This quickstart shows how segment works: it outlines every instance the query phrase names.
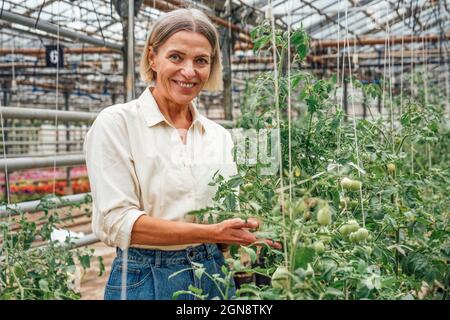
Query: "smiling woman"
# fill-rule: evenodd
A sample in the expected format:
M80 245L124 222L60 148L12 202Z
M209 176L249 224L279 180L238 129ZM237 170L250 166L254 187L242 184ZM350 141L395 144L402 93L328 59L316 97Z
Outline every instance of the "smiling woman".
M249 245L257 241L256 236L248 230L257 228L259 223L254 219L232 219L214 224L202 224L187 213L211 206L217 187L208 185L217 171L226 178L237 173L232 156L233 143L229 132L219 125L199 114L193 102L202 89L215 90L221 89L221 61L217 30L202 12L192 9L179 9L161 16L156 22L149 35L141 63L141 76L150 86L135 100L106 108L99 114L86 136L85 145L86 160L93 198L93 231L106 244L117 247L117 252L106 287L104 299L172 299L174 293L197 286L207 298L232 298L235 292L234 283L224 283L218 284L206 275L221 274L225 260L216 243ZM196 278L191 268L199 264L203 266L206 274L200 279ZM179 298L190 299L190 295L182 294ZM267 239L268 244L278 245Z

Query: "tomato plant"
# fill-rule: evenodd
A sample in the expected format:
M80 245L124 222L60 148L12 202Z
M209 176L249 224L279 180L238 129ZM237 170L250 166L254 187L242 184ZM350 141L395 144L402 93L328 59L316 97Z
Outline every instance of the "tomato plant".
M271 285L245 284L238 291L238 297L250 299L446 299L448 295L450 250L448 221L449 215L450 183L450 134L445 122L443 96L437 91L425 99L423 83L414 83L420 89L414 94L402 92L401 103L398 96L392 99L375 84L363 84L354 77L346 76L356 90L363 90L367 100L384 94L385 107L392 115L393 122L380 116L350 121L352 115L345 115L336 93L339 86L335 76L329 79L317 79L298 68L305 57L308 44L308 36L300 29L291 33L292 53L291 71L287 74L283 65L286 61L287 33L276 31L277 76L273 71L260 73L247 84L238 126L243 129L265 130L278 129L281 164L273 175L263 174L264 163L238 162L239 174L227 180L217 176L213 183L218 185L215 207L202 211L202 216L212 211L219 220L234 217L256 217L264 223L257 233L260 237L273 239L283 243L283 250L251 247L258 259L265 261L244 269L247 273L263 274L272 278ZM271 49L271 26L265 22L252 32L256 53ZM242 251L232 248L231 255L235 262L242 258ZM233 272L243 271L240 263L229 263ZM289 122L288 89L292 92L291 117ZM274 98L274 92L279 92L278 103ZM247 146L244 156L249 154Z
M55 227L59 226L61 219L55 210L55 204L52 197L44 197L39 204L39 210L45 214L37 221L30 221L23 212L11 209L11 215L0 222L0 233L1 237L0 250L0 300L19 299L77 299L81 297L76 284L77 279L77 262L83 271L90 267L93 251L86 248L69 249L68 247L72 241L67 237L65 245L51 239L51 234ZM18 229L12 232L12 226L18 225ZM104 268L100 258L100 273ZM88 196L86 202L91 201Z

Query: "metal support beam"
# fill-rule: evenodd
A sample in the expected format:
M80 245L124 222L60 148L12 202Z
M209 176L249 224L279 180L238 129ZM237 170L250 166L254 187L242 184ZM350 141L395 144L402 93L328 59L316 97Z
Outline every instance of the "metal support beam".
M70 242L73 242L69 245L65 244L64 245L71 249L73 249L90 245L101 241L93 234L89 234L85 236L78 239L75 239Z
M36 26L36 29L47 32L53 34L58 34L59 31L59 37L64 37L69 38L73 40L91 44L97 46L105 47L120 51L122 49L122 45L114 43L104 41L101 39L96 38L80 33L63 28L57 26L57 25L50 23L46 21L39 20ZM0 19L13 23L15 23L31 28L35 28L35 19L29 18L22 15L16 14L9 11L3 11Z
M248 31L242 29L242 28L227 21L210 14L206 13L206 15L210 18L212 22L216 23L216 24L230 29L234 31L239 33L238 38L239 40L247 43L251 43L251 39ZM183 3L182 1L171 0L167 2L159 0L144 0L143 3L147 6L153 7L161 11L165 12L174 10L182 7Z
M51 109L40 109L12 107L1 107L0 110L4 119L27 119L50 120L54 120L57 114L59 121L64 121L85 122L90 123L94 121L98 114L94 112L63 111L59 110L58 111ZM235 123L229 120L212 120L225 127L229 128L233 127Z
M12 158L0 159L0 170L4 171L7 166L8 171L13 170L20 170L37 168L52 167L55 165L58 167L61 166L68 166L85 165L85 159L83 154L76 154L74 155L63 155L40 157L32 157Z
M389 40L391 45L396 44L406 43L419 42L427 41L428 42L437 42L441 40L440 35L419 36L413 35L401 37L400 36L394 37L390 37ZM321 48L330 47L336 47L339 45L342 49L347 40L349 44L350 43L354 43L356 41L354 39L344 39L340 40L316 40L311 42L311 47L317 47ZM356 42L356 45L374 45L385 44L386 40L385 38L374 38L360 37ZM447 34L442 37L448 40L450 39L450 34Z
M27 212L29 213L39 211L39 207L38 207L42 200L35 200L33 201L28 201L19 203L0 206L0 217L4 217L9 215L13 216L20 212ZM58 208L73 205L88 203L91 193L80 193L82 194L66 195L68 196L56 197L50 200L54 203L54 208Z
M134 45L135 41L134 32L134 18L135 14L134 10L135 2L134 0L128 0L128 11L127 24L128 31L127 29L128 34L127 41L127 49L125 53L127 55L127 59L126 90L126 101L129 101L135 99L135 64Z
M53 110L49 109L39 109L16 107L1 107L1 112L4 119L10 119L8 118L18 119L26 119L49 120L54 120L57 116L59 121L92 122L96 119L97 113L87 112Z
M75 48L70 48L64 47L64 54L117 54L121 53L116 50L110 48L104 47L97 47ZM14 50L11 48L0 48L0 55L15 54L19 55L40 56L45 56L45 48L15 48Z
M93 233L87 235L80 238L70 238L70 244L66 243L61 243L61 247L68 249L73 249L90 245L98 242L100 241ZM36 246L37 248L40 247L44 247L48 245L48 244L49 243L45 242L41 244Z

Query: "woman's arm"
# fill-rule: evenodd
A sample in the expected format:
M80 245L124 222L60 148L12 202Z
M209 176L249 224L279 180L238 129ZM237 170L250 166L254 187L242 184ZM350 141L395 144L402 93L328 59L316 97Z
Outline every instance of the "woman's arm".
M248 219L247 222L239 218L226 220L220 223L214 224L200 224L185 222L169 221L144 215L137 219L133 226L131 234L131 244L160 246L169 245L175 245L195 243L220 243L249 245L258 241L263 241L276 248L281 248L280 244L264 239L258 239L248 229L258 228L259 223L256 219Z

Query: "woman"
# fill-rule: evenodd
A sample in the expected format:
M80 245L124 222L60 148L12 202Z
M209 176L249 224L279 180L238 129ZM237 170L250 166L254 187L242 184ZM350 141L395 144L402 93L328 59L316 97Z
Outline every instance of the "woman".
M257 240L249 229L258 227L258 222L254 219L247 220L233 219L214 224L198 224L187 213L210 205L216 189L208 184L217 170L225 177L236 174L236 166L232 158L233 143L230 135L224 128L200 115L192 102L202 89L215 90L221 89L221 61L217 30L202 12L192 9L179 9L163 15L156 21L148 38L141 63L141 75L146 82L154 84L146 89L138 99L106 108L100 113L85 138L85 152L93 199L93 230L97 237L108 245L117 247L117 252L105 290L105 299L171 299L176 291L188 289L189 285L201 288L208 299L233 297L234 288L232 283L227 297L223 296L217 286L204 275L199 281L191 270L195 262L202 264L208 274L221 273L224 258L216 243L249 245ZM189 269L170 278L171 274L184 269ZM180 298L191 299L191 295L183 294Z

